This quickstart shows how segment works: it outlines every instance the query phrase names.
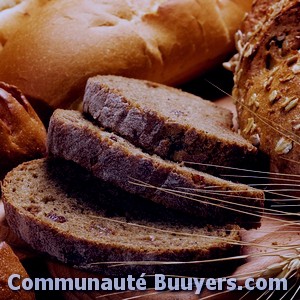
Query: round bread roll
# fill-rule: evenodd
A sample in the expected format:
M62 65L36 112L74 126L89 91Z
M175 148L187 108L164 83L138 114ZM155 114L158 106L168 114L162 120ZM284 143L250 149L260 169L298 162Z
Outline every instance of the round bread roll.
M14 291L9 288L8 283L8 278L13 274L17 274L21 276L21 279L16 281L15 285L19 285L21 282L21 280L29 277L24 268L17 257L9 246L4 242L0 242L0 268L1 272L0 281L0 286L1 300L17 300L21 299L24 300L31 300L35 299L34 293L30 291L26 291L22 289L18 291Z
M236 0L149 0L145 1L131 0L94 1L90 0L64 0L50 1L34 0L28 1L22 0L17 6L26 2L26 17L17 20L13 18L10 22L14 28L11 32L7 33L0 52L0 80L16 85L32 100L45 102L53 108L67 107L77 99L81 99L87 78L99 74L113 74L146 79L171 85L181 83L221 62L234 47L233 36L240 24L246 10L250 9L251 0L240 1ZM16 31L16 21L19 25ZM9 23L3 27L8 28ZM4 30L0 26L0 32Z
M22 162L32 159L44 156L46 153L46 131L43 124L32 107L21 92L15 87L2 82L0 82L0 178L1 180L8 171Z
M279 1L263 0L256 0L253 5L252 11L245 20L241 31L237 32L237 48L239 52L231 61L229 65L235 73L234 79L235 83L232 96L236 99L240 126L242 135L270 157L270 171L276 173L285 173L281 177L289 180L288 185L279 185L283 191L290 190L293 194L300 195L299 186L293 187L293 178L298 186L298 182L294 175L289 178L287 174L300 174L300 141L299 137L300 129L300 51L299 20L300 2L296 0L283 0ZM279 184L285 182L274 180Z

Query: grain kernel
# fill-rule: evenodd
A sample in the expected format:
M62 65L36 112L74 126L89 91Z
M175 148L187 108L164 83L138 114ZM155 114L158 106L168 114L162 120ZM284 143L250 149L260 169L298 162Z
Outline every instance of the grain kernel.
M299 99L297 98L293 100L285 107L285 111L287 112L291 110L292 109L297 106L298 102Z
M273 90L271 94L269 96L269 100L272 104L273 103L277 100L280 99L281 96L279 94L277 90Z
M285 97L284 102L282 103L280 107L286 111L287 112L294 108L294 106L295 108L297 104L299 100L300 99L293 97Z
M270 77L265 81L263 87L264 85L264 87L267 91L270 90L270 89L273 79L272 75L271 77Z
M254 118L250 117L252 118L248 118L246 127L245 127L243 131L245 134L252 133L253 133L257 126L254 121Z
M300 64L298 63L296 64L294 64L291 69L293 70L291 71L295 74L299 74L300 72Z
M249 137L251 138L249 139L252 144L253 145L257 147L260 145L260 138L259 134L255 134Z
M282 155L280 154L285 154L289 153L292 148L293 148L293 142L283 137L281 138L280 138L276 145L275 150L276 153Z
M297 124L293 126L293 130L296 131L300 130L300 123L298 124Z

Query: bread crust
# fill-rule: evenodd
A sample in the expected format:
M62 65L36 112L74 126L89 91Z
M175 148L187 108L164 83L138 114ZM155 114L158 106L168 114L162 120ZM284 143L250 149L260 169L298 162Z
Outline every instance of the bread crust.
M18 291L12 291L8 285L8 278L13 274L17 274L21 276L21 279L16 282L20 284L21 280L29 277L26 271L22 265L20 261L8 244L4 242L0 242L0 265L1 275L0 279L1 293L1 300L17 300L21 299L28 300L34 300L35 298L33 291L26 291L22 289Z
M48 151L51 155L73 161L90 171L97 177L105 181L113 184L129 192L146 198L170 208L203 218L208 222L230 223L235 222L245 227L258 227L262 211L264 195L263 191L251 188L245 185L233 183L190 168L185 167L173 162L166 161L155 155L151 156L143 152L116 134L103 131L86 119L78 112L57 109L54 113L50 121L48 133ZM183 188L196 192L199 202L172 193L177 187L181 192ZM172 192L170 193L152 187L158 187ZM205 192L206 187L209 191L216 190L213 194ZM142 185L132 183L133 180L138 180ZM229 203L220 203L220 199ZM232 205L238 200L239 205ZM250 204L250 208L243 207ZM245 218L245 211L249 212ZM212 204L221 204L221 207Z
M245 20L242 32L237 33L237 43L239 54L233 61L233 67L235 71L235 85L233 91L233 95L237 102L239 121L242 135L249 140L255 142L259 149L270 157L270 172L289 174L299 174L300 170L299 160L300 148L299 132L300 128L300 108L299 104L300 96L299 86L300 82L299 26L299 13L300 5L299 1L275 1L259 0L254 3L252 11ZM294 184L290 180L289 185ZM293 192L297 195L297 189Z
M0 54L0 79L18 86L28 97L44 101L52 107L66 107L77 99L82 97L85 84L89 77L99 74L113 74L146 79L173 85L182 82L222 61L225 55L233 49L233 34L238 27L245 12L250 6L251 1L218 1L168 0L146 1L125 1L121 0L105 1L81 0L47 1L32 0L37 8L30 10L27 20L21 21L17 31L10 35Z
M149 153L154 153L166 159L178 162L190 162L194 168L216 175L230 173L230 169L215 168L208 165L219 165L245 169L251 168L256 161L257 149L239 135L232 131L232 114L229 110L219 107L212 103L195 96L170 87L151 82L108 75L110 76L97 76L89 79L86 86L83 104L83 111L92 116L99 126L116 133L130 141L131 143Z
M34 0L2 0L0 3L0 51L2 50L6 43L15 33L29 17L31 13L38 5L38 1Z
M34 110L23 94L15 87L2 82L0 82L0 178L3 178L7 171L8 171L23 161L41 157L46 155L46 129Z

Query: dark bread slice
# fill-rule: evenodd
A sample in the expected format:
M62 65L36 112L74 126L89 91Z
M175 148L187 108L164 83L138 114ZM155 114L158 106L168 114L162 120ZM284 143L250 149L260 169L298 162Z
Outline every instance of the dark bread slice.
M83 105L83 110L94 118L98 124L118 134L149 153L154 153L164 158L180 162L184 161L244 168L253 168L256 152L256 148L245 139L232 131L232 113L228 110L201 98L174 88L147 81L109 75L107 76L97 76L89 79L86 87ZM207 170L224 173L224 169L208 168L208 166L192 165L202 170Z
M84 269L100 272L105 275L123 276L129 274L140 276L143 271L149 274L159 273L170 274L211 274L215 275L222 273L219 263L215 264L172 264L171 261L183 262L198 261L235 255L239 254L239 227L235 225L227 225L221 228L210 226L202 227L196 219L185 218L179 213L175 213L152 202L145 200L141 201L131 195L108 186L74 163L61 160L41 159L22 164L10 172L6 177L3 184L3 199L7 220L12 229L23 239L35 249L49 254L61 261ZM149 266L134 264L115 268L99 262L122 262L149 261ZM151 264L151 261L167 261L171 264Z
M245 227L259 226L261 212L264 202L264 192L241 184L238 184L223 180L190 168L185 167L173 162L166 161L155 155L149 155L122 138L113 133L106 132L88 120L80 112L65 110L56 110L52 116L48 131L48 151L50 155L74 161L91 172L97 177L105 181L113 184L129 192L146 198L170 208L186 213L198 216L210 223L231 223L236 222ZM181 192L188 192L193 193L192 199L183 194L177 195ZM144 185L133 184L133 180L140 180ZM226 201L230 203L219 202L220 200Z

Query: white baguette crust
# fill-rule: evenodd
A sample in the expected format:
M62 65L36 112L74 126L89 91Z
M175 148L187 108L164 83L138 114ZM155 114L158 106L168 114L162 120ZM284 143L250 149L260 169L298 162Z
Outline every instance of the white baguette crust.
M19 30L10 35L0 54L0 79L18 86L27 96L45 101L53 107L65 107L82 95L87 78L97 74L113 74L147 79L168 84L175 84L186 80L223 60L225 55L232 49L233 43L232 36L242 20L245 11L250 8L251 1L164 0L148 1L138 1L130 0L96 1L70 0L44 1L32 0L31 5L36 4L36 9L31 10L26 20L19 23ZM4 30L0 26L0 33Z

